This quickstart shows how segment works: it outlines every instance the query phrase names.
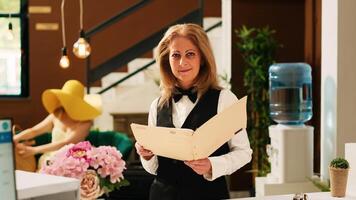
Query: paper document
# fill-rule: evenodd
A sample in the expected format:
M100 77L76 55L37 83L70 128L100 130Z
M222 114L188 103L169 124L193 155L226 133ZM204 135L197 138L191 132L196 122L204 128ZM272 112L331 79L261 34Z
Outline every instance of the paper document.
M246 128L247 122L246 106L247 100L247 95L229 107L222 112L216 115L206 122L195 131L188 129L157 127L149 127L149 126L132 123L131 128L135 138L138 142L141 145L146 149L150 150L156 155L179 160L195 160L205 158L209 156L220 147L234 136L234 134L242 129Z

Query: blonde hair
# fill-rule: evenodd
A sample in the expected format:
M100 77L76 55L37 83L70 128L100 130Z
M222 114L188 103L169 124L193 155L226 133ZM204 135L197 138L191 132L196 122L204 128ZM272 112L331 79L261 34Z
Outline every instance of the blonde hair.
M203 95L209 88L222 89L218 84L216 64L212 49L208 38L206 33L201 26L194 24L180 24L172 26L168 29L163 37L159 43L156 52L156 60L158 64L160 69L161 81L161 97L159 101L159 107L161 107L165 104L168 104L173 92L178 84L177 80L173 74L169 62L169 46L174 38L181 36L188 38L198 49L200 53L201 57L201 64L199 72L194 82L194 87L196 87L199 96Z

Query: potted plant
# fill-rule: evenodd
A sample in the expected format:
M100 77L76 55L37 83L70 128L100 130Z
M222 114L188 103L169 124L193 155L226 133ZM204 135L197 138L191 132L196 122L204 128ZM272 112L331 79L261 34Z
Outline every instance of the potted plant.
M336 197L343 197L345 196L347 181L349 168L349 164L347 160L343 158L339 157L332 160L329 166L330 181L331 195L331 196Z
M268 127L271 123L269 115L269 99L268 90L269 86L268 71L269 66L274 63L275 55L277 48L282 46L274 39L275 30L271 29L267 26L262 28L248 28L245 26L235 32L239 40L237 44L245 64L244 79L244 84L246 88L248 96L248 104L247 108L248 112L248 123L247 130L253 153L252 163L253 177L260 176L265 176L271 171L266 152L266 145L270 143L268 132Z

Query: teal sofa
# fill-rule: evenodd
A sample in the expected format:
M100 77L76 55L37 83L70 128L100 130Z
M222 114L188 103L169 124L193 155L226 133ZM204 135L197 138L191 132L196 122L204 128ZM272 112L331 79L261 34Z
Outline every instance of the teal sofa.
M125 134L120 132L114 131L103 131L91 130L87 138L85 140L90 142L92 145L96 147L105 145L108 146L112 146L119 150L123 156L123 160L127 160L133 147L133 143L131 139ZM50 133L46 133L35 138L35 146L46 144L51 142L51 135ZM40 155L35 156L38 158L39 156Z

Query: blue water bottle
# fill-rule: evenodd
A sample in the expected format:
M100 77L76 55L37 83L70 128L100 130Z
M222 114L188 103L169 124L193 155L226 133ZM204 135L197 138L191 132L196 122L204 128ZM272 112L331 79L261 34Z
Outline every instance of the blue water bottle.
M270 115L273 120L279 124L294 125L301 125L311 119L312 115L312 87L311 66L305 63L277 63L270 66L269 71L269 86L270 108Z

